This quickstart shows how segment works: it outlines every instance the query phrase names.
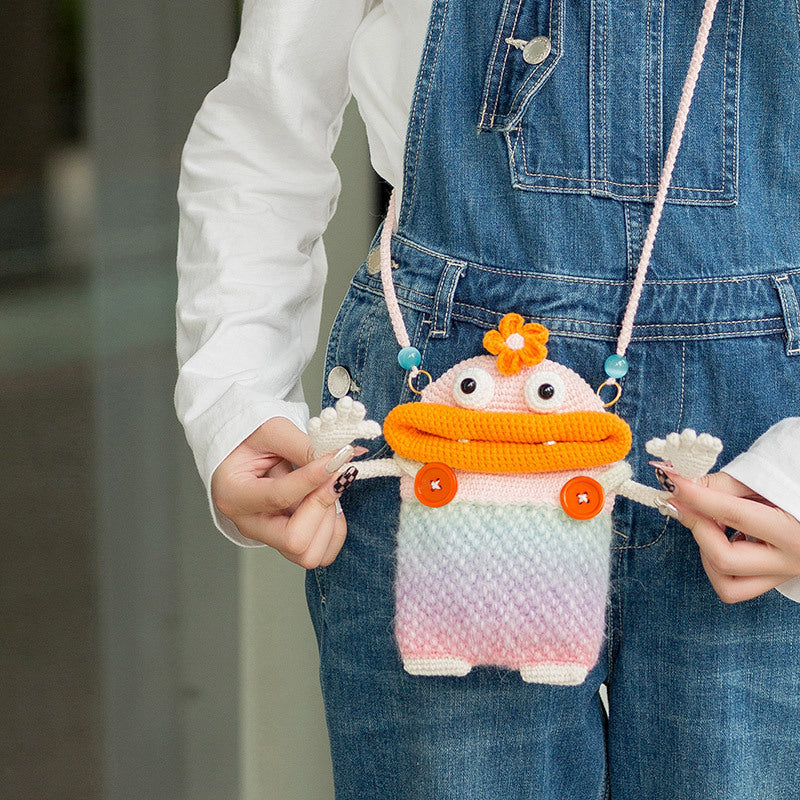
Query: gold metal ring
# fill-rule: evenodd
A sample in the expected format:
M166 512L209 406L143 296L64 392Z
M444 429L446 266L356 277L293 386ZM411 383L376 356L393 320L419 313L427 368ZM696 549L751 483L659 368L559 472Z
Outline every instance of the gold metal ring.
M414 379L420 375L426 376L429 384L432 382L432 377L428 371L424 370L418 370L416 374L409 372L408 379L408 385L411 391L419 396L423 392L416 388L413 383Z
M602 401L602 390L607 386L611 386L616 387L616 394L612 400L603 404L603 408L609 408L615 405L621 397L622 391L622 386L613 378L609 378L598 387L597 394Z

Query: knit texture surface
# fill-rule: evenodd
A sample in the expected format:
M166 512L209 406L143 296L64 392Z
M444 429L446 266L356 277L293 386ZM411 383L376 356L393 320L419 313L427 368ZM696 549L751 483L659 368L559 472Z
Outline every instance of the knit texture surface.
M493 665L526 671L538 682L549 682L550 667L591 669L597 660L604 637L612 529L610 514L604 513L588 521L571 520L560 508L544 505L511 505L454 501L442 508L431 509L412 499L402 501L398 534L395 631L402 658L407 664L428 665L425 674L437 674L435 664ZM442 674L454 674L445 667Z

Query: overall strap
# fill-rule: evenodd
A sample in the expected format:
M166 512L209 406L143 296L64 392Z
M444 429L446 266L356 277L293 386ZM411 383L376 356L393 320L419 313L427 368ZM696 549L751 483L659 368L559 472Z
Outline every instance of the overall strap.
M701 67L718 0L705 0L701 20L684 84L649 223L630 294L625 310L615 353L606 359L605 370L608 377L599 387L598 395L606 385L617 388L616 396L606 406L614 405L620 398L622 389L617 380L628 373L628 364L625 354L631 341L634 323L646 278L655 240L684 131L695 88ZM380 239L381 278L388 311L396 338L402 349L397 361L409 371L409 384L414 392L413 381L422 370L418 369L421 358L418 350L411 345L394 288L391 267L391 238L396 226L395 195L393 190Z

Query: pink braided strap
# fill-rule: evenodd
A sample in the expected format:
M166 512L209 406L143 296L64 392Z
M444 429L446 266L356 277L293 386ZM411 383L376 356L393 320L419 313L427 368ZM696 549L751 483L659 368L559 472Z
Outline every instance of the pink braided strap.
M680 147L689 110L702 63L707 42L718 0L706 0L689 68L684 83L675 122L661 175L657 193L629 299L626 308L617 345L616 354L623 357L632 337L634 321L638 309L655 240L678 152Z
M391 248L391 240L396 222L396 193L393 188L389 201L387 213L381 233L380 242L380 274L387 308L396 338L402 349L410 346L410 339L406 329L397 297L394 288L392 273ZM413 378L419 373L418 367L414 366L409 370Z

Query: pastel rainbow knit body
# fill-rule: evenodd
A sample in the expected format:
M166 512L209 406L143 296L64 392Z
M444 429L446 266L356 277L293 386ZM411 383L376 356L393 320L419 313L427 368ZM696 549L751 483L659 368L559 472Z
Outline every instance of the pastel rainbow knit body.
M473 666L495 665L520 671L526 681L559 684L580 684L597 659L604 637L612 529L610 513L604 512L589 521L573 520L558 505L456 499L441 508L426 508L413 495L413 480L404 476L397 546L395 634L406 671L426 675L466 674ZM562 474L564 481L573 474Z

